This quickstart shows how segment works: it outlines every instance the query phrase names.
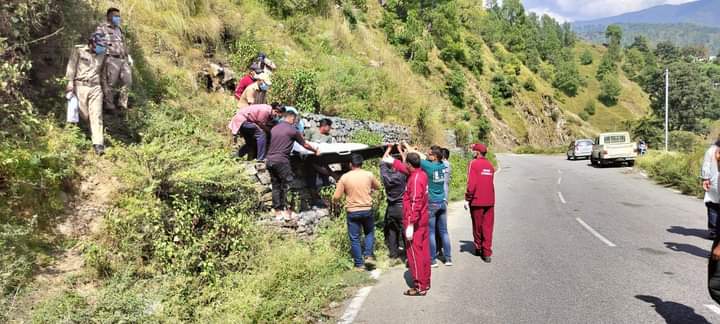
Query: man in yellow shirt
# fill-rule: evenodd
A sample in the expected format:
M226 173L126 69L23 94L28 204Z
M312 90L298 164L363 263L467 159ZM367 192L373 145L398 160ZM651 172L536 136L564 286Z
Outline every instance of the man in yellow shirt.
M354 153L351 157L351 168L352 170L342 176L336 185L336 190L333 196L333 201L339 201L343 196L346 196L346 203L348 234L351 244L351 251L356 269L363 269L366 261L372 262L374 259L373 249L374 245L374 217L372 213L372 191L381 189L380 184L371 172L362 169L363 161L363 157ZM365 233L364 250L361 248L360 241L361 232Z

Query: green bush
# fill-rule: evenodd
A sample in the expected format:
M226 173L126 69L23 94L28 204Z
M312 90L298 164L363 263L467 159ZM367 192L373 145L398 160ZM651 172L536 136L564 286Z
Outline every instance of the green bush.
M536 91L536 84L533 78L529 78L523 83L523 87L525 90L533 92Z
M465 105L465 88L467 84L464 74L461 69L452 69L450 74L446 77L446 87L451 101L456 107L463 108Z
M468 54L464 44L460 43L455 43L451 43L440 51L440 58L447 62L457 61L456 62L464 65L467 61Z
M229 48L228 60L235 72L242 73L248 72L250 66L257 57L259 52L261 52L263 48L263 44L255 35L253 30L249 30L238 36L239 37Z
M383 143L383 135L379 133L363 130L359 130L353 132L350 137L351 142L356 143L360 143L368 145L373 146L379 145Z
M692 152L701 142L701 138L694 133L686 131L671 131L669 134L669 140L668 147L670 150L683 152L686 153Z
M651 178L661 184L674 187L686 194L698 197L703 197L704 191L699 181L699 172L704 156L705 148L701 147L696 147L691 153L679 153L675 152L665 153L658 151L650 151L644 156L637 160L637 164L640 168L645 170Z
M46 301L40 304L37 310L33 313L32 320L33 323L87 323L91 322L91 315L88 309L88 302L81 296L74 292L63 292L62 294Z
M577 115L584 121L588 121L590 117L590 116L586 111L582 111Z
M480 77L483 73L484 64L482 54L482 40L478 38L469 37L466 39L466 43L469 49L468 51L466 60L464 64L476 77Z
M505 76L506 75L500 74L495 74L492 79L493 87L491 91L493 98L502 99L507 99L512 97L514 93L513 85L510 79Z
M489 139L489 134L490 136L492 130L492 126L489 120L484 116L479 116L475 124L477 128L477 139L482 142L487 142Z
M556 73L553 82L553 86L569 96L575 96L578 92L583 83L576 65L573 61L569 61L565 62L562 62L558 64Z
M294 70L282 70L274 74L273 84L270 93L271 100L289 105L294 106L303 112L320 113L320 97L318 89L318 76L316 71L300 69Z
M285 18L299 14L324 15L328 13L334 1L330 0L261 0L266 6L270 13L279 18Z
M622 90L622 88L617 76L608 74L602 78L600 87L601 89L598 99L603 102L607 106L614 106L617 102Z
M591 116L596 114L596 105L594 100L589 100L586 104L584 108L584 112Z
M134 146L117 153L117 157L127 163L115 173L126 183L126 190L106 222L112 240L126 258L133 260L147 260L148 265L155 266L162 272L192 275L211 281L226 272L241 269L254 250L254 227L250 226L258 209L257 195L245 178L242 165L229 159L223 148L219 135L206 128L207 122L192 115L177 116L177 107L164 106L149 110L148 123L154 126L146 132L143 145Z
M581 55L580 57L580 61L582 65L591 65L593 62L593 57L590 51L586 49Z

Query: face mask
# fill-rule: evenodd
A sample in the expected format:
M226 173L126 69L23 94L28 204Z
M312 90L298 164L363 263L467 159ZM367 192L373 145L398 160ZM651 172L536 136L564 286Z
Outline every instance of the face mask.
M263 83L262 83L259 88L260 88L261 91L266 91L270 88L269 87L267 84Z
M121 22L121 17L119 16L114 16L110 19L112 20L112 24L117 27L120 26Z
M95 45L95 49L94 49L96 54L101 55L105 54L106 50L106 47L104 46L99 45Z

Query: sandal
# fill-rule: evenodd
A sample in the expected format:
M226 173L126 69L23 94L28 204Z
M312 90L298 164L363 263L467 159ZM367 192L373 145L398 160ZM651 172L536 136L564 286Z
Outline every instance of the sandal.
M415 288L410 288L412 289L409 289L403 293L406 296L424 296L427 294L427 290L419 290Z

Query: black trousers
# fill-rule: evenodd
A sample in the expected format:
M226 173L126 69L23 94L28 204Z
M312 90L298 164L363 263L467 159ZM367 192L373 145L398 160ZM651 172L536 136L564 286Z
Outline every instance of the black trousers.
M385 216L384 233L386 246L388 247L390 258L399 258L400 256L399 250L400 244L403 240L403 228L402 224L403 210L402 202L398 202L393 204L388 204Z
M272 208L276 210L286 210L287 206L287 197L290 186L294 180L294 175L291 166L289 162L275 162L267 161L266 165L271 177L272 195Z

